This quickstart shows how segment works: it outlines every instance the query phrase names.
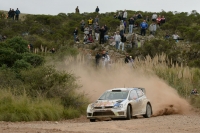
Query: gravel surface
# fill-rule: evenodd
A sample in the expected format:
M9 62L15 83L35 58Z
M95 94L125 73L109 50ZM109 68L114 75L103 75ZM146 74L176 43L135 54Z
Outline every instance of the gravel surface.
M44 121L32 122L0 122L0 132L3 133L123 133L132 133L130 132L139 133L192 133L196 133L200 132L200 115L195 114L197 115L171 115L154 117L150 118L146 118L140 117L135 119L127 120L102 121L99 121L92 123L83 116L80 118L72 120L61 121L55 122Z

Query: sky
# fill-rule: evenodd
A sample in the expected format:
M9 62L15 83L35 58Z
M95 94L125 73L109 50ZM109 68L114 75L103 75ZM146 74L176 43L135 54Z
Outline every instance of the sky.
M87 12L94 12L97 6L99 7L100 11L100 13L111 12L115 12L118 10L125 10L123 9L130 10L139 11L160 12L163 10L167 12L168 11L186 12L190 13L192 10L196 10L198 12L200 11L199 7L200 3L200 0L0 0L0 10L4 10L7 11L11 8L15 10L17 9L18 7L21 13L36 14L43 14L56 15L60 13L70 13L75 12L75 7L79 6L80 13Z

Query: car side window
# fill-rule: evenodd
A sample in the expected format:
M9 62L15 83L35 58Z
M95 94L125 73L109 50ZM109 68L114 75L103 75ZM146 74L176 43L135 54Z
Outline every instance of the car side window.
M138 97L141 97L145 94L141 91L143 90L137 90Z
M133 90L130 92L129 99L130 100L134 100L138 98L138 96L135 90Z

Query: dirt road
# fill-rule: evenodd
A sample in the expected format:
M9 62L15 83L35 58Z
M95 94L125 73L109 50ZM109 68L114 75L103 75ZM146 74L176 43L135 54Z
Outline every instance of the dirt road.
M125 86L127 87L140 86L146 88L147 96L150 100L152 104L153 108L154 116L158 116L147 119L141 117L137 119L126 120L106 121L100 121L91 123L84 116L78 119L55 122L44 121L42 122L0 122L0 133L133 133L131 132L138 133L200 133L200 115L191 111L189 103L184 99L179 96L175 89L171 87L163 80L158 77L152 73L148 74L142 69L135 70L129 68L129 66L122 67L121 65L115 68L109 70L111 71L103 70L96 71L91 68L78 65L74 65L72 70L80 78L80 82L83 86L80 90L85 92L90 98L91 102L94 102L105 90L117 87L121 87ZM67 67L62 62L58 68L60 70L64 68L70 69ZM170 114L172 115L165 115Z
M200 115L169 115L167 116L163 116L153 117L148 119L144 118L140 118L128 120L103 121L99 121L97 122L91 123L84 117L78 118L80 119L71 120L56 122L51 122L47 121L41 122L19 122L15 123L7 122L0 122L0 132L3 133L132 133L130 132L139 133L196 133L200 132Z

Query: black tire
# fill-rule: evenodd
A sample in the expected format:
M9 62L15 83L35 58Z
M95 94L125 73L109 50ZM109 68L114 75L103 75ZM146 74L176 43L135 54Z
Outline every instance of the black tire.
M127 107L127 109L126 120L130 120L131 118L131 108L129 104Z
M150 104L148 103L146 106L146 114L143 115L143 117L148 118L150 118L152 114L152 108Z
M93 119L90 119L90 122L95 122L97 120Z

